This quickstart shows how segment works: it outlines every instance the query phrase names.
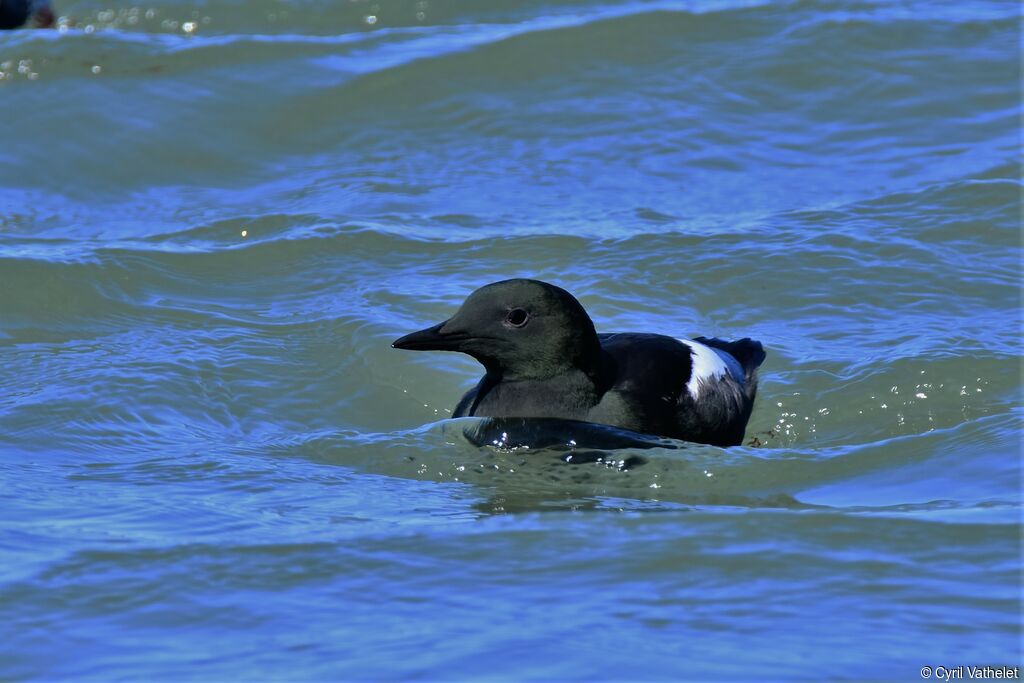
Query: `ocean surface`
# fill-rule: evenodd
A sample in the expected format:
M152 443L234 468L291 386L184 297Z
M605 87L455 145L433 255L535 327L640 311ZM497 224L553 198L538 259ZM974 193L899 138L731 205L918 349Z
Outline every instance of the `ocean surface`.
M61 29L0 34L0 680L921 680L921 667L1020 666L1022 659L1021 9L1017 2L461 0L159 1L142 5L56 0ZM509 426L446 418L481 369L463 355L393 351L394 338L448 318L475 287L524 275L551 281L578 295L600 330L758 338L769 353L744 445L727 449L668 441L615 449L602 428Z

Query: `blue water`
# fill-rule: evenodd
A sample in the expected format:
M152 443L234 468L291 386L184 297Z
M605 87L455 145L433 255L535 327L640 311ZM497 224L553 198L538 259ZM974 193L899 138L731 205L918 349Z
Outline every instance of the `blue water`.
M1022 556L1021 13L1017 3L464 1L227 2L108 6L74 0L58 4L61 29L0 34L0 535L0 680L921 680L921 666L1020 666L1024 657ZM445 319L478 285L523 275L555 282L579 297L600 330L760 339L768 354L744 446L725 449L677 442L611 449L601 428L535 433L516 427L502 446L477 446L481 421L446 419L481 370L469 357L391 350L394 338Z

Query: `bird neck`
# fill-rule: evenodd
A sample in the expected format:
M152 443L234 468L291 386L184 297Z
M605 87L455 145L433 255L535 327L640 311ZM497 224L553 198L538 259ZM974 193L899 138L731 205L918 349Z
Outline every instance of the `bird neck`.
M476 357L484 367L488 378L495 383L528 381L541 382L577 376L585 377L596 386L601 385L606 370L607 362L596 333L591 327L590 331L561 339L558 343L529 356L508 358L486 357Z
M588 413L600 400L600 394L591 379L581 372L574 369L562 375L545 379L530 378L524 379L512 379L496 376L488 373L478 387L472 406L467 414L480 417L551 417L564 419L585 420Z
M596 332L591 324L588 328L573 344L571 354L573 367L577 369L589 378L596 384L601 384L600 379L606 364L606 359Z

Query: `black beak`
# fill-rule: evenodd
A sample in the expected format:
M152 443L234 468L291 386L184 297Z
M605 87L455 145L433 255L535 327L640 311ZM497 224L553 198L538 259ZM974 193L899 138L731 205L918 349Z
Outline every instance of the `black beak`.
M451 330L443 330L449 321L445 321L426 329L411 333L400 338L392 343L392 348L410 350L439 350L460 351L464 341L469 340L469 335Z

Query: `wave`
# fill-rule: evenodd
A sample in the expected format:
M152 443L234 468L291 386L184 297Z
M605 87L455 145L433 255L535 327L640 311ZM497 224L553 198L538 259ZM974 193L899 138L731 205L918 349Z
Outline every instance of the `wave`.
M621 447L622 434L596 426L578 427L548 423L542 426L499 424L473 419L448 420L405 433L373 434L321 434L300 438L281 448L293 456L390 476L475 485L510 508L521 509L528 500L533 509L554 505L600 504L601 499L692 506L777 507L812 510L843 510L856 513L928 516L956 521L959 511L989 512L992 519L1010 522L1020 512L1016 486L1021 468L1012 456L1019 413L982 418L920 436L897 437L863 445L789 449L783 452L751 448L719 449L680 442L661 444L649 440L640 447L605 449L609 438ZM500 445L479 446L474 442L481 429L502 431Z

